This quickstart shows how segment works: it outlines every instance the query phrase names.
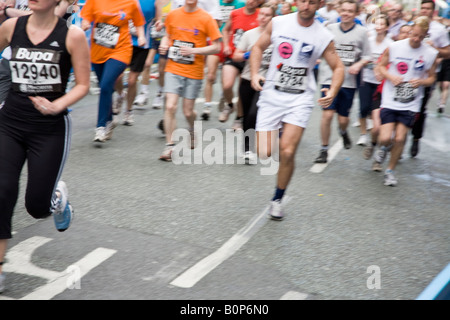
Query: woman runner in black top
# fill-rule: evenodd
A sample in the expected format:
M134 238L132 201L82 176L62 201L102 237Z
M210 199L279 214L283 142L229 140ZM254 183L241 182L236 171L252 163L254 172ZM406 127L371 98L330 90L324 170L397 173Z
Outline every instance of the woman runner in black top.
M0 51L10 45L13 52L10 61L11 75L11 88L5 101L0 107L0 290L3 286L2 266L7 244L7 239L11 238L11 221L19 190L19 180L23 165L27 160L28 177L25 198L25 205L29 214L38 220L53 214L56 227L59 231L65 231L69 226L72 215L72 209L68 201L68 193L64 182L59 181L69 148L71 131L70 118L67 108L81 99L88 93L89 87L90 63L88 43L83 31L75 26L68 27L67 22L54 14L55 8L60 0L29 0L29 8L34 11L31 15L7 20L0 26ZM66 87L72 67L77 84L66 94Z

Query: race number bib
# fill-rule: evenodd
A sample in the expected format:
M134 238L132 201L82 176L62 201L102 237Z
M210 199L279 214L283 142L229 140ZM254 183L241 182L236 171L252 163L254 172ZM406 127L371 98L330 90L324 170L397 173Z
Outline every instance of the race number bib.
M262 58L261 64L261 68L266 70L267 69L269 68L270 63L272 55L273 47L271 44L263 53Z
M159 32L157 29L155 25L151 25L150 28L150 35L152 39L158 39L162 38L165 34L165 30L164 26Z
M105 23L97 23L96 27L94 29L94 33L93 38L95 43L101 46L112 49L115 48L118 42L120 34L119 33L119 27Z
M356 58L357 58L356 54L355 47L354 45L341 44L336 46L336 50L344 65L346 66L350 66L356 62Z
M224 25L229 19L230 15L233 10L235 10L235 6L234 5L228 6L221 5L221 12L222 20L221 20Z
M301 94L306 90L307 86L307 68L296 68L289 66L285 65L281 65L278 70L275 76L275 89L282 92L297 94Z
M57 51L44 49L18 48L13 48L10 62L11 76L11 83L13 90L17 92L37 94L41 93L62 91L61 76L59 63L60 57L60 53Z
M411 87L413 86L407 82L404 82L399 85L395 87L394 100L403 103L408 103L414 100L418 92L418 88Z
M374 69L381 54L377 53L372 53L371 60L366 64L365 68L371 70L373 70Z
M233 44L235 48L239 46L238 45L245 31L242 29L236 29L234 34L233 37Z
M194 54L186 56L181 55L180 51L180 47L189 47L193 48L194 47L194 43L177 40L174 40L173 46L170 47L168 53L168 58L171 59L175 62L183 64L193 64L195 60L195 56Z

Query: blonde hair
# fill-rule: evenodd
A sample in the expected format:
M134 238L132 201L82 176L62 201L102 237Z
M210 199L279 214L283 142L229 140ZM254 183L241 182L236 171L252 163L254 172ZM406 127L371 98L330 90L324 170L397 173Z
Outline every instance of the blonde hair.
M270 8L272 11L272 15L275 16L276 14L276 7L272 4L268 3L264 3L260 8Z
M424 32L428 32L430 23L430 19L428 17L424 16L420 16L414 20L414 26L419 26Z

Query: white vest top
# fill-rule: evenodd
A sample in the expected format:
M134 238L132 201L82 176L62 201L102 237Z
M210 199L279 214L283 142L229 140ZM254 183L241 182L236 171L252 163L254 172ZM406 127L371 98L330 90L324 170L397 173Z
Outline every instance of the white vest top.
M314 95L316 88L316 82L313 71L317 61L322 55L324 51L333 39L333 35L326 28L316 21L309 27L304 27L299 24L297 18L297 13L293 13L282 16L279 16L272 19L272 29L271 42L273 46L273 50L265 83L258 102L259 107L266 105L272 106L277 105L291 107L297 107L301 105L314 106Z
M392 43L389 47L389 61L390 65L388 71L391 74L403 77L404 82L401 85L395 86L390 81L386 80L383 87L381 107L397 110L407 110L415 112L419 112L424 90L423 86L416 88L411 87L408 82L413 79L424 79L428 77L427 72L432 66L437 56L438 51L430 46L422 43L420 47L415 49L410 46L409 39L405 39Z

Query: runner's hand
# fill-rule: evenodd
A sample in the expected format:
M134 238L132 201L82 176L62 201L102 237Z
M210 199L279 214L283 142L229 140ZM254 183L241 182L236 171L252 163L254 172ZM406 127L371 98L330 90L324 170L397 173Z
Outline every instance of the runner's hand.
M329 88L323 88L322 87L321 92L325 93L325 96L318 99L318 104L324 109L330 106L334 99L334 97L332 93L330 92Z
M262 76L260 75L256 75L258 76L252 77L251 84L252 88L257 91L262 91L263 88L261 87L263 86L266 79Z
M29 98L32 102L35 108L44 115L56 115L62 112L63 110L45 98L38 96L35 97L31 96Z
M159 47L159 53L164 56L165 55L166 55L169 48L169 46L165 46L161 45Z

